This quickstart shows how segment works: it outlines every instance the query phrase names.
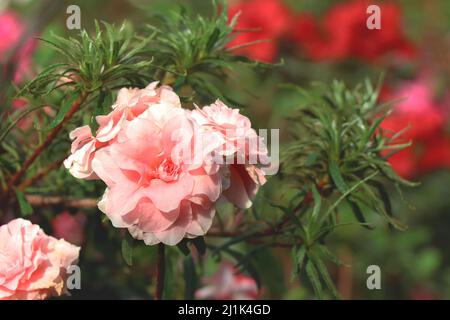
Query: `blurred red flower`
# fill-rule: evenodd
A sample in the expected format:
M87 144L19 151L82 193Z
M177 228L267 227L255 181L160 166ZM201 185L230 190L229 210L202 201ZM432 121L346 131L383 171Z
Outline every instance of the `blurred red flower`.
M394 112L383 121L382 126L387 136L391 136L393 132L398 132L408 127L410 128L402 134L401 139L403 142L412 141L412 146L401 151L389 158L389 161L395 171L400 175L406 178L412 178L418 175L438 169L446 167L450 167L450 137L446 136L444 128L446 122L446 118L441 107L434 102L432 93L430 89L426 84L419 82L413 82L402 86L399 91L391 92L386 92L381 96L381 100L386 101L399 98L404 100L397 104L394 109Z
M339 60L351 58L357 58L367 61L373 61L388 53L396 53L404 57L409 57L414 54L415 48L407 39L402 29L401 8L392 3L380 3L381 21L381 29L368 29L366 23L370 15L366 12L369 5L374 4L374 1L359 0L347 1L349 2L338 3L331 7L320 22L314 23L314 19L310 16L303 14L297 17L297 21L291 30L291 36L300 46L307 57L316 60Z
M253 59L266 62L273 62L278 54L279 39L286 34L290 26L292 19L290 9L286 6L282 0L251 0L247 1L240 1L229 8L229 15L230 19L240 12L240 15L236 24L235 31L237 35L228 45L229 48L243 45L257 41L265 41L237 49L235 52Z
M81 212L76 213L78 214L72 215L68 211L64 211L56 216L51 222L53 230L53 234L56 238L61 239L61 238L69 242L77 245L81 245L84 241L84 226L86 222L86 216Z

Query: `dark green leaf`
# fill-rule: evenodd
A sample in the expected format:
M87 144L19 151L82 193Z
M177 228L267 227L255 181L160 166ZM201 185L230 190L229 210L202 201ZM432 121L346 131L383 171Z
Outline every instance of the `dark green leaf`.
M15 191L19 205L21 213L22 216L25 217L32 215L33 212L33 208L32 207L27 200L24 193L21 191L16 189Z
M312 261L308 260L305 267L308 278L313 288L316 295L319 299L323 299L323 292L322 285L320 281L319 276L315 267Z
M122 257L128 266L132 266L133 264L133 238L127 233L125 237L122 239L121 248Z
M184 270L185 292L185 299L188 300L193 300L195 297L195 292L197 288L197 275L194 261L192 257L193 256L186 256L184 259L184 264L183 262Z
M206 252L206 246L205 241L203 236L202 236L192 239L191 241L198 251L200 255L204 255Z

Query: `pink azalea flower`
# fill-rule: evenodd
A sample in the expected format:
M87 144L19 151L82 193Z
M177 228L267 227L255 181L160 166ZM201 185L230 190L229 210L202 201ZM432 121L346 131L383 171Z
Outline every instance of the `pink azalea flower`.
M228 181L223 184L227 186L224 195L230 202L241 208L249 208L252 204L252 200L255 196L260 186L266 182L263 171L254 164L267 160L267 149L263 141L258 135L255 130L251 128L251 123L249 119L243 115L239 113L239 109L232 109L228 107L220 101L216 101L213 105L192 111L192 117L203 127L207 134L218 136L221 143L215 151L220 155L228 156L233 158L233 164L229 165L225 170Z
M64 211L55 217L51 222L52 227L54 236L60 239L64 239L76 245L81 245L84 240L84 226L86 222L86 217L81 211L74 215L70 214L68 211Z
M0 227L0 300L35 299L45 299L51 296L57 296L66 293L65 281L67 277L67 268L77 261L80 248L69 243L46 235L38 225L33 225L29 221L21 219L16 219Z
M211 226L215 211L215 203L222 194L238 206L248 208L258 189L265 181L263 172L248 160L255 158L267 156L267 149L251 126L250 120L219 101L214 105L193 111L182 109L179 98L168 86L157 87L157 83L152 83L144 89L121 89L109 115L96 117L100 126L95 137L87 126L76 129L70 134L73 140L71 154L65 162L66 166L75 177L87 179L98 178L104 181L107 188L99 204L99 209L108 216L115 227L128 229L133 236L149 245L160 243L175 245L185 238L192 238L205 235ZM211 162L211 155L215 153L244 161L233 164Z
M213 204L221 194L221 179L218 173L209 174L201 164L184 163L183 155L177 155L174 151L181 140L183 144L193 145L198 127L186 115L186 110L176 107L162 104L158 106L153 106L140 116L127 123L123 130L119 132L117 142L97 151L92 163L94 171L106 184L108 188L99 204L99 208L106 213L116 227L128 228L132 235L150 245L162 242L169 245L175 245L185 237L191 238L206 234L212 223L215 211Z
M217 273L212 277L204 279L204 287L196 291L195 295L197 299L222 300L252 300L257 299L259 295L259 291L255 280L242 274L238 273L232 265L228 263L223 263Z
M72 154L64 161L64 166L69 169L70 173L75 177L81 179L93 179L97 178L95 174L92 169L91 163L96 149L97 141L92 135L91 130L89 126L84 126L73 130L70 134L70 139L73 140L72 144L71 149Z
M151 106L154 105L165 104L177 106L181 106L178 96L174 93L171 88L164 86L156 89L158 82L153 82L143 90L124 88L120 90L116 102L112 107L113 111L109 115L99 116L96 119L99 125L95 138L92 134L89 126L85 126L75 129L70 133L70 137L73 141L71 149L71 155L65 160L64 164L69 170L74 177L82 179L95 179L97 178L92 169L91 163L94 156L95 151L113 142L125 121L129 121L138 116Z

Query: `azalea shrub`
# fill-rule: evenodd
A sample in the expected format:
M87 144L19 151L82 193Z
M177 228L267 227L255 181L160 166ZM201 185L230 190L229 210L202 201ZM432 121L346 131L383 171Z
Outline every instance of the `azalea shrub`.
M77 19L77 10L69 12L62 1L53 3L50 10L38 2L12 2L0 9L0 299L256 299L449 298L450 291L448 243L449 207L448 187L450 162L448 40L450 5L444 2L406 4L402 1L290 1L286 0L156 1L111 1L106 12L97 1L77 1L76 9L81 10L80 28L70 28L69 19ZM382 271L382 287L372 291L367 280L374 265ZM368 28L369 7L375 3L381 15L381 28Z

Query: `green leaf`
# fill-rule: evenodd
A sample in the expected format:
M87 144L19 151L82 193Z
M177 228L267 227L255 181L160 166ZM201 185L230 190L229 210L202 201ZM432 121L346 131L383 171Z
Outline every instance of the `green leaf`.
M374 227L368 224L358 203L348 198L347 197L347 201L349 204L356 219L360 222L363 227L368 229L373 231Z
M252 259L246 259L246 256L242 253L238 252L238 251L228 248L223 250L225 251L225 252L233 257L236 261L238 266L240 266L242 270L248 273L254 279L259 289L261 286L261 280L258 269L256 268L251 260Z
M332 159L330 159L329 166L329 173L333 181L337 187L339 191L343 194L347 192L349 188L341 174L338 164Z
M392 180L399 183L399 184L410 187L416 187L420 185L420 183L416 182L414 182L401 178L392 168L389 164L384 164L386 165L380 166L380 168L384 175L385 175Z
M199 237L197 237L191 240L191 241L196 248L200 254L200 255L204 255L206 252L206 246L205 241L203 236Z
M320 281L319 276L315 267L312 261L308 260L305 267L306 273L316 295L319 299L323 299L323 292L322 285Z
M336 288L333 282L325 265L321 259L321 258L314 254L312 259L319 272L321 276L328 288L334 296L335 297L339 299L341 298L339 293Z
M312 193L314 202L314 206L312 216L312 220L315 220L320 212L322 203L321 196L316 187L313 183L311 189Z
M124 260L128 266L132 266L133 264L133 239L128 233L122 240L121 246L121 250L122 256Z
M303 265L306 255L306 246L302 244L299 250L295 245L292 249L293 260L295 265L294 266L293 271L291 277L291 281L302 272Z
M229 247L245 240L252 237L254 234L258 232L258 229L254 229L247 232L245 232L240 235L236 237L234 237L226 241L222 244L214 249L212 253L212 255L217 255L219 254L221 250L225 250L230 248Z
M177 243L177 247L185 256L189 256L190 254L190 250L187 244L188 244L188 240L187 239L183 239L178 245Z
M78 96L79 95L75 94L73 96L65 101L59 110L56 116L45 130L49 130L53 129L62 122L70 109L78 97Z
M27 200L24 193L21 191L17 189L15 189L15 191L19 205L21 213L22 216L25 217L29 216L33 214L33 209L32 207Z
M363 184L376 176L379 172L377 171L373 172L373 173L366 177L362 180L356 183L345 192L332 206L330 206L325 215L325 217L337 207L344 199Z
M334 254L324 245L320 244L317 244L317 247L322 255L328 260L334 263L339 266L341 266L350 267L350 266L345 264Z
M185 300L193 300L195 297L195 292L197 288L197 282L198 282L196 270L194 261L192 257L193 256L188 256L184 258L183 267L184 265L184 275L183 273L185 284Z

